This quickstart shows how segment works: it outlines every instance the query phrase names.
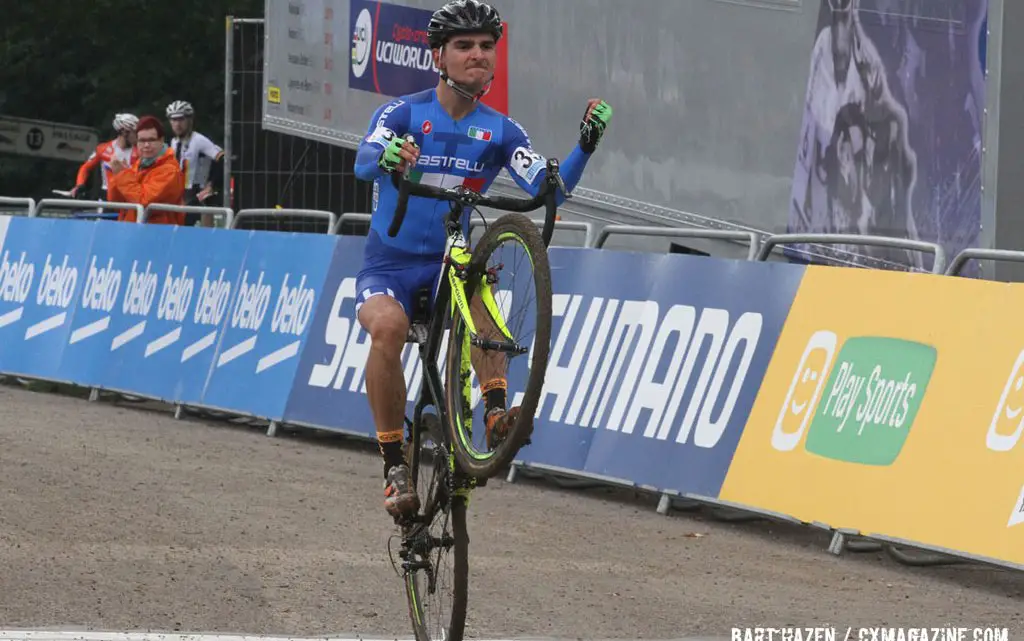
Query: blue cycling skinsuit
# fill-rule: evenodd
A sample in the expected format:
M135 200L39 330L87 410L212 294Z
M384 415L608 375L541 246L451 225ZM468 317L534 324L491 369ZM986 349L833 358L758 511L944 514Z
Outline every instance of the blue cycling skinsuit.
M398 193L391 181L391 176L378 165L379 156L392 138L412 134L420 150L418 163L408 177L415 182L448 188L462 185L484 194L501 169L505 168L516 183L532 196L537 194L546 173L546 159L533 150L528 134L517 122L479 102L472 112L456 122L438 101L434 88L396 99L379 107L373 115L366 135L358 149L355 165L356 178L374 182L371 227L365 248L363 266L357 277L357 309L372 296L387 295L399 302L407 314L411 314L413 294L419 289L434 286L440 273L446 237L443 221L450 209L449 202L414 196L410 196L402 227L393 239L386 233L393 217ZM571 191L580 179L590 156L577 145L559 167L567 188ZM564 195L559 192L557 203L564 202ZM464 229L468 230L468 215L464 220Z

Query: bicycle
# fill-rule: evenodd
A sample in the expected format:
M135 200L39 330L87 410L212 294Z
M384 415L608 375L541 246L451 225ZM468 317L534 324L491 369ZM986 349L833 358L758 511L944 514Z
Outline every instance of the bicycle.
M392 181L399 193L395 216L387 233L394 238L402 224L410 195L450 201L450 210L444 221L448 237L440 276L433 288L434 300L430 313L430 289L417 292L407 342L417 344L423 373L423 385L411 419L405 418L408 434L406 453L414 485L421 494L421 508L416 515L395 522L401 528L401 563L411 621L418 641L441 638L456 641L463 638L468 594L468 540L466 514L471 492L510 463L529 438L546 371L551 331L551 280L547 252L556 216L556 187L568 198L572 197L558 172L558 160L548 159L546 179L535 198L486 197L464 187L443 188L409 182L407 175L392 174ZM519 344L510 332L491 288L499 283L498 268L486 268L486 261L502 240L518 241L527 251L534 273L536 330L527 380L519 414L504 440L493 452L481 452L472 443L472 410L471 347L518 356L531 353L531 348ZM460 221L466 208L487 207L507 212L487 227L479 242L470 252ZM434 610L426 600L438 595L442 561L449 550L453 552L451 607L446 612L441 604L435 629L430 628L423 609ZM472 298L479 295L491 322L500 330L503 340L482 337L471 314ZM425 435L431 443L431 476L424 488L419 481ZM449 334L444 370L447 384L443 383L437 363L445 329ZM547 210L542 231L522 213L543 207ZM437 414L423 412L430 405Z

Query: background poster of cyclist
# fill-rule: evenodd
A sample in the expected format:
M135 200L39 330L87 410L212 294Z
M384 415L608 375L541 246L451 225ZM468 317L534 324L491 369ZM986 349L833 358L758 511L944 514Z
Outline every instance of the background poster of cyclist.
M788 232L797 233L819 232L882 235L940 243L951 255L976 241L980 226L981 149L987 5L987 0L821 0L817 36L813 46L789 209ZM788 253L791 258L829 264L833 259L862 264L868 262L847 252L866 254L878 260L929 269L933 258L920 252L869 247L837 246L826 248L794 245Z
M350 0L350 23L352 30L349 87L394 97L434 87L438 81L438 73L433 63L426 30L433 11L368 0ZM490 90L481 101L502 113L508 114L508 24L503 22L505 32L497 47L496 76Z

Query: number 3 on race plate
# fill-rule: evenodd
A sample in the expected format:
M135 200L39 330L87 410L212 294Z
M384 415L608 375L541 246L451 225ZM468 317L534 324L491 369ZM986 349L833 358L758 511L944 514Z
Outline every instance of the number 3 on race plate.
M510 163L510 167L521 177L528 183L532 183L537 174L544 168L546 162L544 157L529 149L522 147L517 147L513 153Z

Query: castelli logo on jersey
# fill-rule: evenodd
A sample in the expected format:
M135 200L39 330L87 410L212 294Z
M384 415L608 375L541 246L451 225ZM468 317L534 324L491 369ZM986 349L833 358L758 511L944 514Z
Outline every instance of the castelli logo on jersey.
M429 134L432 130L432 124L429 120L425 120L422 125L421 130L424 135Z

